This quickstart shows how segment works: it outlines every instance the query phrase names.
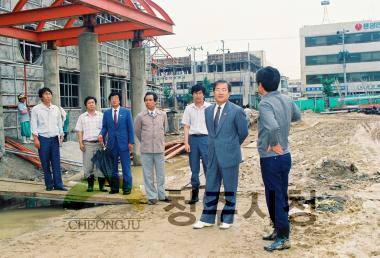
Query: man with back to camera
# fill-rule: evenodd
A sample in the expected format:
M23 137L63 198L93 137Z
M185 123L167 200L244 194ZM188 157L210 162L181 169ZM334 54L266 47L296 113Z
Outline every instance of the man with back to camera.
M265 188L265 193L266 201L271 220L275 230L269 235L263 237L264 240L275 241L269 245L263 248L268 251L287 249L290 248L289 232L290 230L288 216L289 211L288 196L288 180L291 167L291 156L288 147L288 137L291 123L301 119L301 115L299 109L291 99L277 91L280 81L280 74L278 70L269 66L259 70L256 75L256 80L258 87L258 91L262 98L259 107L258 134L258 150L260 157L260 163L262 176Z
M32 108L31 113L31 128L33 136L34 145L38 150L39 156L44 174L44 178L46 189L47 191L56 190L67 191L63 184L62 180L60 162L60 151L59 146L63 140L63 131L61 115L59 107L51 103L52 99L52 92L49 88L46 87L39 89L38 94L42 102Z
M111 182L111 189L110 194L114 194L119 193L119 185L118 164L119 156L122 166L123 186L122 184L123 191L123 195L129 195L132 190L132 184L131 163L130 154L133 150L134 138L133 122L131 112L126 108L120 106L121 100L122 102L121 94L117 92L111 92L108 99L112 107L104 111L101 134L97 137L100 143L104 143L107 135L106 147L112 152L114 160Z
M231 91L231 86L227 81L219 80L214 83L213 90L216 103L206 108L205 113L206 124L208 132L208 164L206 178L205 194L203 200L204 208L200 220L193 225L193 229L199 229L211 226L215 223L216 216L221 184L223 179L225 200L225 204L221 214L221 220L220 229L229 229L232 225L234 218L236 203L236 194L238 183L239 166L242 160L241 149L241 145L248 135L248 129L245 114L242 108L228 101Z
M184 137L185 149L189 154L189 161L192 175L191 178L191 183L192 187L191 198L188 204L193 204L199 201L199 192L200 182L199 178L200 166L200 159L202 159L202 163L205 176L207 172L208 154L208 133L205 120L205 109L211 104L204 101L205 93L205 88L201 85L197 84L192 87L191 91L193 99L193 103L187 106L186 106L181 123L184 124Z

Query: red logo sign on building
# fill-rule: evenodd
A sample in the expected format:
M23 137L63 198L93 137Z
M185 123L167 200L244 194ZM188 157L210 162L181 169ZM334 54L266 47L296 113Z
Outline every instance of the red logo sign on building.
M362 30L363 26L363 25L359 23L355 25L355 29L358 31Z

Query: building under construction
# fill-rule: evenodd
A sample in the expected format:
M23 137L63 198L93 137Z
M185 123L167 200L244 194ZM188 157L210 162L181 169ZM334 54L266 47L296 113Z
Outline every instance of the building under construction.
M149 46L154 37L173 34L172 28L174 24L166 12L151 0L137 0L119 1L101 0L97 1L89 0L73 1L57 0L0 0L0 109L0 141L2 146L4 136L19 137L19 131L16 107L18 94L22 93L28 96L28 106L32 107L39 102L38 90L45 86L53 89L53 104L62 106L69 114L71 137L75 137L73 129L78 116L82 111L84 97L91 95L98 99L98 107L104 108L108 107L107 95L114 90L122 94L122 105L133 108L133 115L144 108L143 95L147 90L160 91L160 87L153 84Z
M202 83L206 78L211 83L217 80L224 79L230 82L232 86L232 91L230 100L239 105L244 105L249 104L254 105L255 99L255 83L254 85L255 72L261 67L265 66L266 61L264 51L259 51L247 52L237 52L221 54L208 54L206 60L200 61L192 61L190 56L162 59L157 60L157 71L154 77L156 84L160 84L163 87L171 87L175 92L179 108L186 106L187 102L186 95L190 87L197 83Z

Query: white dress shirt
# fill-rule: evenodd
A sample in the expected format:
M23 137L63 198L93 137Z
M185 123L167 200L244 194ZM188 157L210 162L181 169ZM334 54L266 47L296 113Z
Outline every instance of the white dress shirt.
M99 135L102 128L102 123L103 115L100 111L95 111L94 115L90 115L87 111L79 116L75 129L75 130L79 132L83 132L83 140L86 141L95 141L98 139L98 135Z
M202 106L199 108L193 103L189 105L186 106L182 119L182 124L190 126L189 134L191 135L196 134L203 134L208 135L208 133L205 120L205 109L212 104L205 102L204 102Z
M51 137L55 137L63 134L63 125L61 117L61 112L59 107L52 104L49 107L42 103L40 103L34 107L31 111L31 129L33 134L41 136L50 138Z
M148 109L147 110L148 114L152 116L152 117L156 117L157 113L156 112L156 108L152 111Z
M225 102L225 103L221 105L221 106L219 117L219 121L222 114L224 108L227 102ZM214 114L214 121L215 119L215 118L219 105L216 103L215 102L216 107L215 105Z

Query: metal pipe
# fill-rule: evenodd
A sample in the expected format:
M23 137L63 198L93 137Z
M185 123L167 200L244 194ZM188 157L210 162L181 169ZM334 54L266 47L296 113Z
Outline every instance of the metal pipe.
M26 156L35 157L39 158L39 155L35 154L27 153L21 151L17 151L13 149L9 148L5 148L5 151L14 154L24 155ZM76 166L82 167L83 165L83 163L67 159L62 159L61 157L60 161L63 163Z

